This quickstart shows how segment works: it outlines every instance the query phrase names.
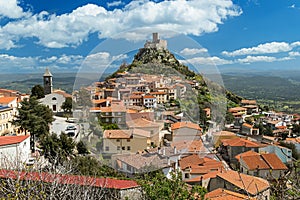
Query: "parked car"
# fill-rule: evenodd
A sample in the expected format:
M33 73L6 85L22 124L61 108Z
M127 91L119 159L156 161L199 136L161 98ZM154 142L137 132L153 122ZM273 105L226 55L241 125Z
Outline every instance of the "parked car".
M72 125L70 125L66 127L66 131L72 130L76 130L76 126Z

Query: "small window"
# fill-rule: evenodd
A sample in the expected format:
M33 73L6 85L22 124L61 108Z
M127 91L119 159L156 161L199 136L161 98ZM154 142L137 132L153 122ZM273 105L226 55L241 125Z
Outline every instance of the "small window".
M187 173L185 173L185 178L189 178L189 174Z
M55 101L57 100L56 97L53 97L52 100Z
M125 146L124 147L123 145L122 150L125 150Z
M117 150L119 151L121 149L120 146L117 146Z
M120 142L120 139L116 139L116 142Z
M127 150L130 151L131 149L131 147L129 146L127 146Z
M130 139L127 139L127 142L130 142Z
M109 151L109 146L106 146L105 149L105 151Z

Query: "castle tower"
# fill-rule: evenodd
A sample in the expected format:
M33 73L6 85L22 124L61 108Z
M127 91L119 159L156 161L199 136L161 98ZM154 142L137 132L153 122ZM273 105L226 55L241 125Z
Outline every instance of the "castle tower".
M45 95L50 94L51 94L53 90L52 87L53 87L52 82L52 75L48 68L46 68L46 70L43 76L44 82L44 91Z
M153 43L158 43L159 42L159 38L158 33L153 33Z

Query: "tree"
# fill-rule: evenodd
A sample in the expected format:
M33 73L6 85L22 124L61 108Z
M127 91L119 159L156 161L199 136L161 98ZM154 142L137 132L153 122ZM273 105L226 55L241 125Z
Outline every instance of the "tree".
M89 152L85 144L81 141L79 141L76 145L76 146L78 153L79 154L83 154L84 155L89 154Z
M22 101L18 110L19 115L15 116L17 117L11 122L15 125L18 126L25 130L25 133L30 132L31 138L31 148L34 153L35 149L34 146L35 142L35 138L36 136L39 141L44 136L49 134L49 125L54 121L52 112L47 106L43 105L40 102L39 103L35 97L32 97L28 99L25 99Z
M71 97L67 97L63 103L61 107L64 111L64 112L69 113L73 112L72 111L73 101Z
M182 181L181 177L182 177L181 173L173 173L171 179L166 178L164 174L161 172L156 171L152 173L144 175L139 182L143 188L145 199L150 200L154 200L158 199L165 200L173 199L171 200L191 199L191 200L196 198L194 197L195 193L202 196L203 198L207 190L199 186L195 187L190 191L188 187L185 182Z
M38 99L44 98L45 97L44 88L40 85L35 85L31 90L31 96L29 97L36 97Z

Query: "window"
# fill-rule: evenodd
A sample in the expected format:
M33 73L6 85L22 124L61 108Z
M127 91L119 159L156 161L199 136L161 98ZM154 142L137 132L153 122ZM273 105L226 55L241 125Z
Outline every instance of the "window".
M105 149L105 151L109 151L109 146L106 146Z
M106 122L109 122L109 118L106 118Z
M119 151L121 149L120 146L117 146L117 150Z
M107 116L110 114L107 112L104 114Z
M130 142L130 139L127 139L127 142Z
M131 149L131 147L129 146L127 146L127 150L130 151Z
M187 173L185 173L185 178L189 178L189 174Z
M120 142L120 139L116 139L116 142Z
M56 111L56 105L53 105L52 108L53 111Z
M52 100L55 101L57 100L56 97L53 97Z
M123 145L122 150L125 150L125 146L124 147Z

